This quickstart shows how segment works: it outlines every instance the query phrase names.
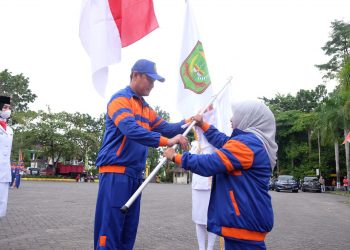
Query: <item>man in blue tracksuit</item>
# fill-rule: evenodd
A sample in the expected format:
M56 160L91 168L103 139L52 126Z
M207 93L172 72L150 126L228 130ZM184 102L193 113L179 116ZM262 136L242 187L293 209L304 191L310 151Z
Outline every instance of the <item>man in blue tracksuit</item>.
M21 176L21 172L22 170L21 166L19 166L17 165L15 169L15 187L18 189L20 185Z
M185 149L188 143L187 138L181 135L185 131L181 127L186 121L171 124L162 119L144 100L142 96L148 96L154 85L155 80L163 82L164 78L157 74L155 63L142 59L136 62L131 70L130 85L114 94L111 98L107 106L106 125L102 145L97 158L96 165L99 169L99 188L96 207L94 235L94 249L105 249L132 250L135 241L139 219L141 194L133 203L126 214L121 213L120 209L129 199L142 183L142 174L144 170L148 153L148 147L171 146L178 143Z
M193 118L201 128L208 140L217 150L211 154L198 155L187 152L182 155L176 153L171 147L164 152L164 156L186 169L203 176L213 176L211 196L208 211L208 231L223 236L225 240L225 250L237 249L241 250L260 249L266 249L264 241L266 234L272 230L273 224L273 213L270 195L268 193L268 185L271 174L271 168L275 167L277 148L275 140L275 120L273 114L263 103L256 101L247 101L232 104L233 116L231 120L233 131L230 137L220 132L213 126L203 122L202 117L198 115Z

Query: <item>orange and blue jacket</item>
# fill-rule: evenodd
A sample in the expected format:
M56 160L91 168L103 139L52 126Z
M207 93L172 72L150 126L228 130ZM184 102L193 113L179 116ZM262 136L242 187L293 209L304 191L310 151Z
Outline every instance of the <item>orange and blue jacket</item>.
M154 110L150 108L143 98L136 95L130 87L128 86L113 95L107 105L107 111L105 123L106 127L104 133L102 145L97 157L96 164L99 169L100 173L112 172L117 173L124 173L134 177L140 177L145 167L148 151L148 147L153 147L166 146L168 141L168 137L172 137L178 134L182 134L185 130L180 127L186 122L172 123L168 123L156 114Z
M211 196L208 211L208 230L224 237L246 240L263 241L266 234L272 230L273 224L273 212L270 195L268 193L268 184L271 173L270 161L262 142L254 134L235 129L230 137L218 131L215 127L208 124L203 124L202 128L206 137L211 144L218 149L211 154L197 155L187 152L182 155L175 155L175 162L184 168L202 176L213 176Z

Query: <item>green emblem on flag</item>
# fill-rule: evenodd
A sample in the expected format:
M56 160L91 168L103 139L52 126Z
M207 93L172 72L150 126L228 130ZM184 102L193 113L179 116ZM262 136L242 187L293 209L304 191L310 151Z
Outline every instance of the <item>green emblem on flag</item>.
M202 93L208 88L211 83L208 69L202 44L199 40L194 48L182 64L180 68L180 72L181 76L185 89L188 89L198 94Z

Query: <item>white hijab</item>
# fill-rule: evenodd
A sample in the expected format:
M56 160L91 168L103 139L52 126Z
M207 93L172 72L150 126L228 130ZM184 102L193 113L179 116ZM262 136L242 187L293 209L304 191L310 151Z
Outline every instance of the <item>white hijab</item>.
M255 134L263 143L269 157L272 171L274 168L276 163L278 146L275 141L276 128L275 119L273 114L269 108L263 103L257 100L251 100L245 101L236 102L232 104L232 110L233 116L231 120L233 125L233 128L237 128L246 132L250 132Z

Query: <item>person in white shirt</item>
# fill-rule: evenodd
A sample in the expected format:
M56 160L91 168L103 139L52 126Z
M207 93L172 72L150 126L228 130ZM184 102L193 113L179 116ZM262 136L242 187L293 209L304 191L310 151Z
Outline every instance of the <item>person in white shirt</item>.
M216 234L211 233L211 232L207 232L207 215L209 202L210 198L211 188L211 177L204 177L194 173L192 175L192 220L196 225L196 231L199 250L205 250L206 242L206 234L208 233L208 243L207 250L213 250L216 238ZM191 145L193 146L189 152L195 154L204 153L199 147L198 141L192 141Z
M205 250L206 242L206 234L208 237L207 250L213 250L216 238L216 234L207 231L207 216L211 190L212 181L212 177L204 177L194 173L192 175L192 220L196 225L196 231L199 250ZM196 128L195 127L195 131L198 138L198 142L197 140L191 142L191 148L190 153L197 154L205 154L212 153L215 148L208 142L200 129ZM213 123L215 122L215 118L213 110L209 110L204 115L204 119Z
M11 166L10 159L13 137L13 131L11 127L7 125L7 119L11 116L10 103L11 99L7 96L0 96L0 217L4 217L6 214L8 195L9 184L11 181Z

